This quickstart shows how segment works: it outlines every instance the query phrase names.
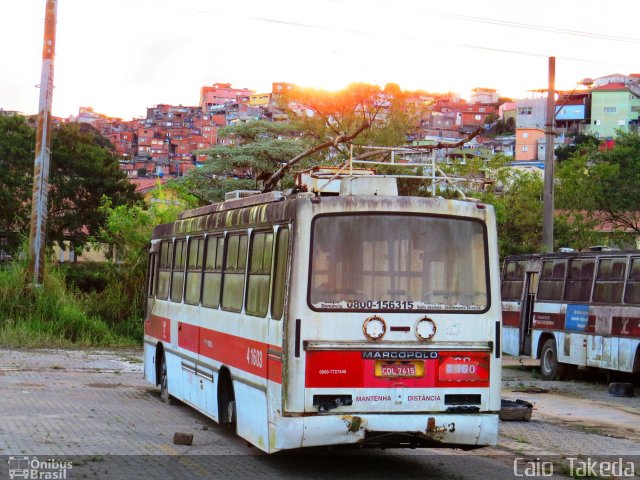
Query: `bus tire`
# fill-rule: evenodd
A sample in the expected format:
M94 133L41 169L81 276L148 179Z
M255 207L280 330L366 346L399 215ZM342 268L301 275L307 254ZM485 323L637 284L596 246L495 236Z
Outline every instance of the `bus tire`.
M234 426L236 422L237 418L235 396L232 382L229 371L223 368L220 372L218 382L218 416L220 424Z
M165 356L162 352L160 359L159 374L160 396L160 400L164 403L170 403L170 397L168 387L168 374Z
M567 365L559 362L558 359L555 339L549 338L544 343L541 351L540 364L540 370L542 378L545 380L564 379L567 373Z

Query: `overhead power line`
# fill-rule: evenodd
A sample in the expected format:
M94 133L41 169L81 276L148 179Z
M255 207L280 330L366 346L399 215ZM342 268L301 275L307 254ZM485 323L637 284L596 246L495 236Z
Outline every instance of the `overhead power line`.
M377 31L373 31L289 20L273 17L243 15L236 10L229 12L200 7L157 3L146 0L116 0L124 3L145 5L167 9L173 9L201 14L233 16L237 18L264 23L292 26L293 27L370 36L384 38L388 34ZM457 20L503 26L514 28L588 38L597 40L612 41L633 44L640 44L640 38L612 35L595 32L581 31L520 22L426 10L419 10L421 14L430 15ZM462 43L458 43L440 39L429 39L430 44L450 45L454 47L542 58L547 58L551 52L535 52ZM595 60L591 58L568 57L556 55L558 59L590 64L623 66L618 63ZM357 2L346 0L325 0L325 2L356 6ZM396 38L401 38L412 41L424 40L424 37L405 35L396 35ZM376 4L395 8L397 4L386 1L376 2ZM370 9L374 4L368 3L366 8ZM627 65L632 68L636 67L636 63Z
M640 38L622 36L579 30L575 30L536 24L476 16L458 14L446 12L420 9L419 13L457 20L503 26L514 28L547 32L552 33L611 41L635 44L640 44ZM345 0L324 0L331 3L336 3L355 6L356 2ZM396 3L383 0L376 3L388 7L397 7ZM367 8L371 8L373 3L368 3Z
M441 17L481 23L505 26L515 28L541 31L560 34L612 41L636 44L640 44L640 39L636 38L576 30L566 29L555 27L502 20L488 18L445 13L446 12L427 12Z

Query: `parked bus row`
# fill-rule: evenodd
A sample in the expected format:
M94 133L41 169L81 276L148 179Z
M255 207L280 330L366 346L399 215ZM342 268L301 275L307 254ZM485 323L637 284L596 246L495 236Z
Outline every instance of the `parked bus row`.
M578 366L593 367L623 372L640 372L640 251L583 252L538 254L509 256L504 260L502 286L503 324L503 352L513 355L524 355L539 359L542 377L546 379L570 378Z

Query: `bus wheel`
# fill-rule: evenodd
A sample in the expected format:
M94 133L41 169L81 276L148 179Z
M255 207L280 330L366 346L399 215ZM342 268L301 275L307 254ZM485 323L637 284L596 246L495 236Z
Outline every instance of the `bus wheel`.
M218 403L219 423L234 426L237 418L235 396L233 386L229 372L224 368L220 373L218 387Z
M161 357L159 373L160 373L160 398L163 403L170 403L170 397L168 389L168 375L165 357L162 353Z
M555 339L549 338L544 342L541 353L540 367L541 375L544 380L551 380L564 378L567 372L567 365L559 362L558 363L556 345Z

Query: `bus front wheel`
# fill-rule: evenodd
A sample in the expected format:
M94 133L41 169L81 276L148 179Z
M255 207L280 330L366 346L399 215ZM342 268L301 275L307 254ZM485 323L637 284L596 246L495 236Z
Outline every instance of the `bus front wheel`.
M160 398L163 403L170 403L170 397L168 389L168 375L166 361L164 354L162 354L160 362L159 374L160 392Z
M541 374L543 379L545 380L564 379L568 370L567 365L558 361L556 345L555 339L549 338L544 342L541 353L540 368Z

